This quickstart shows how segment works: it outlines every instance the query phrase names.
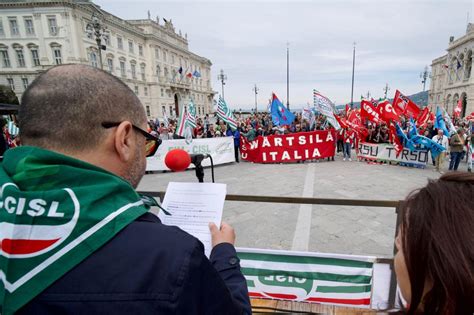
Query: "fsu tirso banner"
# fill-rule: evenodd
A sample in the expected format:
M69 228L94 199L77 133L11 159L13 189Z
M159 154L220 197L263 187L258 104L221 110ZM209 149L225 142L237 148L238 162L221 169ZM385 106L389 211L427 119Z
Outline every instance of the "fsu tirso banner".
M259 136L254 141L250 142L241 136L241 156L243 160L259 163L281 163L308 160L323 158L334 156L335 152L335 130L320 131L306 132L285 135Z
M377 297L377 305L373 305L371 298L374 293L374 271L375 257L316 253L309 253L243 248L237 248L237 254L240 259L241 269L247 281L249 296L253 298L261 298L331 304L369 308L373 306L374 308L387 303L381 303ZM385 283L390 283L390 275L383 274Z
M425 168L428 161L428 156L429 152L424 150L416 151L411 151L406 148L402 150L397 158L395 147L390 144L375 144L371 143L359 142L357 156L360 159L365 159L374 161L379 162L387 162L393 164L399 164L405 166L409 166L416 167Z

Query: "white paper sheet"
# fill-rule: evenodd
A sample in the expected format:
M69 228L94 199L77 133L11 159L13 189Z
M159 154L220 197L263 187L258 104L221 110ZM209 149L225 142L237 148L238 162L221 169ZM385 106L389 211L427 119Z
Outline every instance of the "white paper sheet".
M166 215L160 210L159 217L163 224L177 226L197 238L204 244L206 257L209 257L212 248L211 235L209 229L209 222L213 222L219 227L222 220L222 215L226 191L226 185L213 183L187 183L169 182L164 199L162 203L163 208L170 212L171 216Z

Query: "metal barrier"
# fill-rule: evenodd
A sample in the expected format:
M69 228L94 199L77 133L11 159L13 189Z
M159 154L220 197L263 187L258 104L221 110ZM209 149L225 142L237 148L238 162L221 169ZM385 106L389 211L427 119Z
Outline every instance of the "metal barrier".
M227 194L225 200L227 201L246 202L269 203L299 204L322 205L345 206L377 207L390 208L395 208L396 220L395 233L394 238L395 238L401 221L400 210L402 201L384 200L345 199L323 198L293 197L243 195ZM285 303L284 307L277 305L277 301L272 301L275 303L262 303L252 303L253 309L257 312L290 312L294 311L302 314L307 313L315 314L313 311L306 311L300 306L291 305L298 302ZM391 274L389 300L389 304L392 309L395 305L397 283L395 273L393 269L393 258L377 258L377 262L390 264L392 270ZM164 198L165 191L140 191L139 193L153 197ZM367 313L368 310L346 309L350 314ZM330 309L322 310L320 307L315 309L316 314L320 311L327 311ZM393 245L393 256L397 251L395 244ZM268 305L275 304L272 306ZM290 307L291 309L285 308Z

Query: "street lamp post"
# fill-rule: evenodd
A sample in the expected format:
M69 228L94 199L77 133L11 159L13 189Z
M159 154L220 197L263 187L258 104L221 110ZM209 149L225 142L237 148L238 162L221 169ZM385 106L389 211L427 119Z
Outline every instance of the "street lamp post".
M390 90L390 86L389 88L388 83L386 83L386 85L384 89L383 88L384 94L384 98L387 99L387 95L389 90Z
M355 58L356 42L354 42L353 45L353 56L352 73L352 80L351 97L351 104L350 106L352 110L353 108L353 99L354 85L354 81L355 63Z
M423 92L425 91L426 81L427 83L427 78L428 78L430 74L428 70L428 68L429 67L425 66L424 70L421 74L420 72L420 78L422 79L421 83L423 84Z
M86 31L90 34L94 35L96 41L99 54L99 64L101 69L103 69L102 56L101 52L102 50L106 50L106 46L102 44L102 37L106 35L107 30L100 19L99 18L94 12L91 19L91 22L88 23L86 27Z
M227 80L227 76L224 73L223 68L222 70L221 68L220 73L218 76L218 80L221 81L222 93L222 98L225 99L224 96L224 89L225 81Z
M253 90L255 94L255 113L257 113L258 112L257 107L257 95L259 90L256 84L255 85L253 89Z

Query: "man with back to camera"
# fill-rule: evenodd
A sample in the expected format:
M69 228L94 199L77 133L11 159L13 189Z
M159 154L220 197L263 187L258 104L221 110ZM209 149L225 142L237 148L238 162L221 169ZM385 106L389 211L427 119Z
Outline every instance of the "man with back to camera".
M145 112L138 98L123 82L102 70L82 65L63 65L52 68L39 76L25 91L20 108L20 135L25 146L7 151L0 169L0 270L5 276L0 282L0 314L9 314L170 314L234 314L251 313L246 282L242 274L233 244L235 240L234 230L224 222L219 230L214 224L210 225L213 247L209 261L205 256L202 243L179 228L163 225L135 191L145 171L147 150L158 147L160 141L146 132L147 122Z

